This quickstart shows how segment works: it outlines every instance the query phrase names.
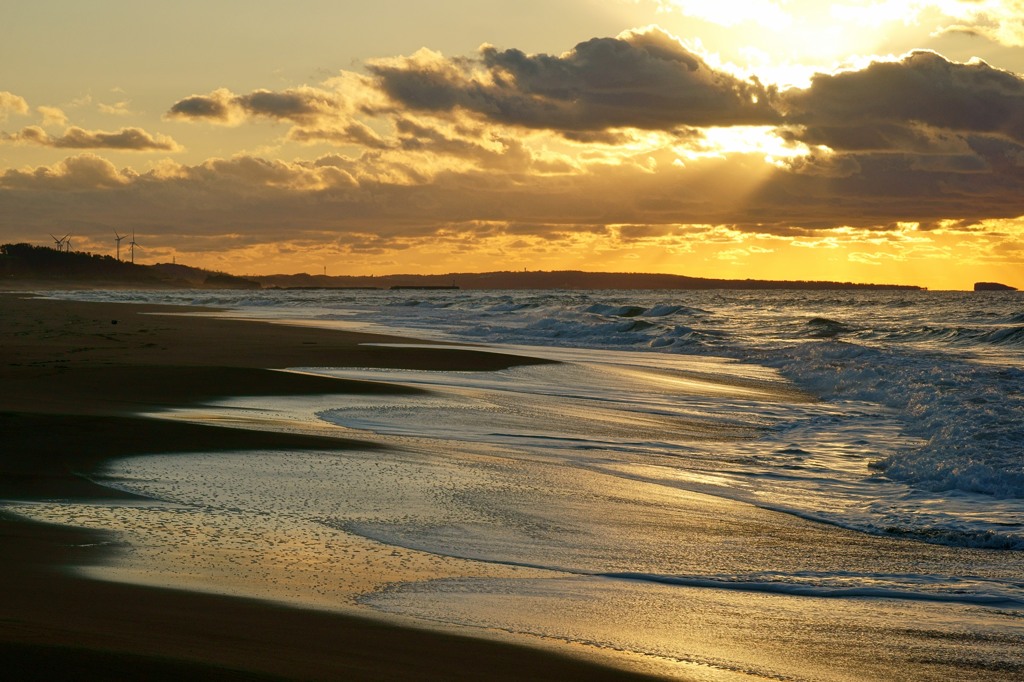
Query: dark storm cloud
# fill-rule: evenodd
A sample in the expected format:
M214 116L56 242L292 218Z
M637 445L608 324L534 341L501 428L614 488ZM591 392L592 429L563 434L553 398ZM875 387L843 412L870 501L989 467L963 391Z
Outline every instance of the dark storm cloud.
M579 44L565 55L528 55L516 49L504 50L484 46L478 60L429 59L424 57L374 62L369 65L381 89L397 104L412 109L436 112L461 109L498 123L575 133L613 128L670 129L679 126L712 126L779 123L780 117L770 104L776 93L755 80L745 81L715 69L668 34L654 29L617 38L596 38Z
M27 143L56 148L77 149L108 149L126 151L180 151L181 147L171 138L161 135L153 135L139 128L124 128L115 132L89 131L76 127L67 128L62 136L54 137L38 126L29 126L14 134L2 134L0 141Z

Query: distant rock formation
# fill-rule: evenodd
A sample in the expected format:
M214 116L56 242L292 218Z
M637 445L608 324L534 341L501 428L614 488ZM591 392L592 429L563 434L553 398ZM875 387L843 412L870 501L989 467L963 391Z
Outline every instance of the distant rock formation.
M1016 291L1016 288L1008 285L992 282L978 282L974 284L974 291Z

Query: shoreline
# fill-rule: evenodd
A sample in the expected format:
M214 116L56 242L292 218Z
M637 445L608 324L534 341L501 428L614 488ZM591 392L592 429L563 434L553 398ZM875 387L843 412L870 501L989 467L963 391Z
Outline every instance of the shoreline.
M148 313L197 311L185 307L27 299L20 293L0 293L0 428L7 444L0 458L0 500L109 499L128 495L93 483L82 476L108 460L129 455L268 447L329 450L381 446L332 436L280 433L182 423L136 416L137 412L187 406L220 397L409 392L405 387L275 371L282 367L345 366L484 371L543 361L484 351L358 345L407 339L242 320ZM0 577L8 594L0 604L0 651L14 679L101 679L128 674L154 679L384 679L653 679L644 675L545 650L434 630L409 628L367 617L302 609L240 598L92 580L65 569L97 561L105 554L103 533L25 521L0 507Z

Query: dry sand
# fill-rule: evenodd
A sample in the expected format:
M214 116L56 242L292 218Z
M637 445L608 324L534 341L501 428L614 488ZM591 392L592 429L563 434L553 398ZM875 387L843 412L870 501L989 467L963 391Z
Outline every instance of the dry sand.
M354 441L310 435L260 432L135 417L139 411L186 405L225 396L409 391L414 389L270 371L274 368L302 366L350 366L428 369L491 370L536 361L493 353L432 348L404 349L358 345L395 338L255 322L180 315L149 315L154 312L189 312L183 308L28 299L22 294L0 294L0 500L110 498L120 494L82 477L109 458L167 452L265 447L341 450ZM367 618L284 607L248 600L96 581L74 575L63 567L87 564L101 556L99 533L26 522L0 510L0 669L5 679L322 679L327 680L486 679L491 680L642 679L637 675L545 651L433 631L399 627Z

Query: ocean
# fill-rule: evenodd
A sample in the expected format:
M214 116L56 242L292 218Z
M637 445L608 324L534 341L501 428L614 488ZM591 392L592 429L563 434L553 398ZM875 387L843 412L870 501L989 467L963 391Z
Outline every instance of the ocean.
M151 503L127 505L38 504L18 507L25 516L118 531L123 541L110 565L86 569L98 577L230 592L326 608L349 608L412 622L622 658L636 667L705 679L1022 679L1024 669L1024 293L897 291L459 291L270 290L266 291L59 292L46 295L91 300L185 304L223 308L232 316L382 333L560 361L490 373L374 370L341 366L295 370L427 388L428 395L235 399L158 415L165 418L320 432L326 429L392 446L387 452L257 452L138 457L112 463L97 479L106 485L146 495Z

